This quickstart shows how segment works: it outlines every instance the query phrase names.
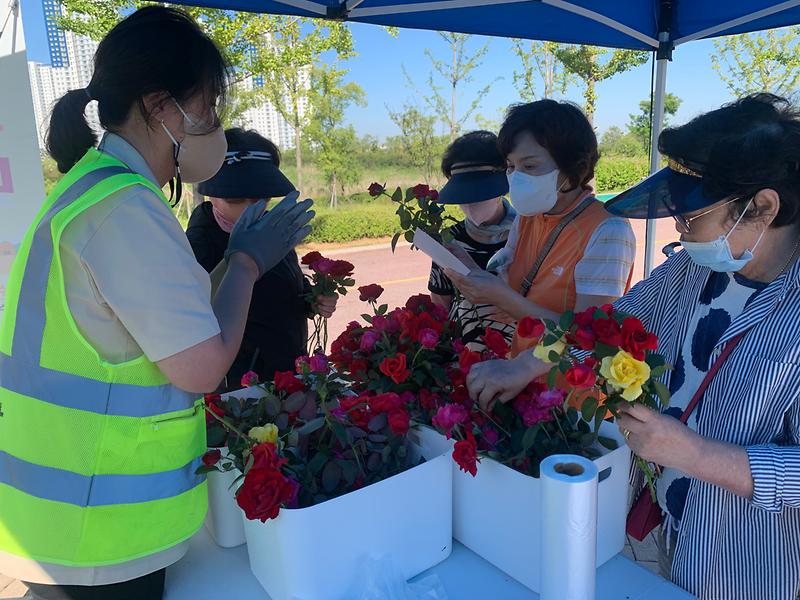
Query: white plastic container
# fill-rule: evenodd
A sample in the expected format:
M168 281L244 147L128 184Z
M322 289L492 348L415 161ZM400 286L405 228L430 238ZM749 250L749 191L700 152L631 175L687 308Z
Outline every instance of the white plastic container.
M444 560L450 555L452 547L452 473L450 454L431 455L425 463L378 483L311 507L292 510L283 508L277 518L266 522L243 520L252 572L273 600L342 600L363 575L365 558L390 557L392 564L407 580ZM411 452L417 459L422 451L415 446Z
M207 474L208 500L208 510L205 521L205 526L215 543L221 547L228 548L240 546L246 542L245 538L243 520L243 512L236 502L234 481L241 475L237 468L228 472L220 472L212 471ZM223 459L228 450L222 447Z
M453 461L453 537L527 587L536 592L540 590L540 519L541 509L539 480L516 471L493 460L484 458L479 462L477 477L463 473ZM599 473L598 497L597 566L601 565L623 550L625 539L625 526L628 504L628 482L631 454L616 425L604 421L600 429L602 436L615 439L620 446L615 450L610 451L595 460ZM427 427L423 436L424 455L436 456L452 448L452 442Z

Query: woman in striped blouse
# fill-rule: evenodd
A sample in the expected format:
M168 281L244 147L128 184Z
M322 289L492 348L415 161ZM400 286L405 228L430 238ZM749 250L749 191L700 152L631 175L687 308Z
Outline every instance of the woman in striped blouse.
M639 406L628 407L619 422L633 452L664 467L656 489L665 518L660 537L662 563L675 583L704 600L795 600L800 592L800 261L800 113L779 97L760 93L698 117L684 126L664 131L659 141L660 150L669 158L669 166L609 203L609 211L632 218L674 216L684 250L674 255L614 305L637 316L658 335L660 350L675 368L663 377L674 397L669 409L661 415ZM475 365L467 380L471 392L484 406L513 397L527 382L548 369L527 352L511 362ZM685 427L678 419L724 346L743 332L743 336L709 386Z

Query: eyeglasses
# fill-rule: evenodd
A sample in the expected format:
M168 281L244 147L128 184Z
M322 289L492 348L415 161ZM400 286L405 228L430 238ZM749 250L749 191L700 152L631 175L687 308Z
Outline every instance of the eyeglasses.
M688 218L678 214L671 214L676 223L680 232L683 233L691 233L691 222L697 219L713 212L736 201L741 199L741 197L734 197L724 203L714 207L697 215Z

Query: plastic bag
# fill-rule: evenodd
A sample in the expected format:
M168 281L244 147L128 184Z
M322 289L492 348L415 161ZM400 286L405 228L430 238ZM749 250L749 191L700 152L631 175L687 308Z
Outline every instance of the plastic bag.
M379 559L371 558L365 560L362 580L354 586L354 590L347 595L347 599L358 600L449 600L445 589L438 576L434 574L429 574L414 582L407 582L390 557L385 556Z

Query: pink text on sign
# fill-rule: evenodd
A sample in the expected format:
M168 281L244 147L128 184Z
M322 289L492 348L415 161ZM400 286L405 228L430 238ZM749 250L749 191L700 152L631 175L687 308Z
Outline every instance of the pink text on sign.
M9 159L4 157L0 157L0 193L13 193L14 190Z

